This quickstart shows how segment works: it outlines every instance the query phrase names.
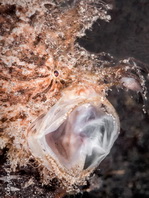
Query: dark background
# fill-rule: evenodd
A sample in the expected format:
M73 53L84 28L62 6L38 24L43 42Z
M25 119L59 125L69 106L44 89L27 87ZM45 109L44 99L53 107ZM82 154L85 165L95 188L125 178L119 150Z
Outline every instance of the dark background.
M101 185L100 189L89 193L86 193L75 196L69 196L67 197L88 198L142 198L149 198L149 114L148 116L149 110L148 98L146 102L146 114L143 113L143 103L141 98L139 95L129 91L112 89L113 91L109 93L109 99L116 109L120 117L121 125L121 133L108 157L102 162L96 174L101 178ZM149 0L114 0L116 1L111 1L113 5L113 10L109 11L112 19L109 23L101 20L98 20L93 26L92 30L86 30L86 36L78 40L81 46L85 47L89 51L93 53L99 53L104 52L109 53L112 55L116 62L125 58L132 57L148 65L149 61ZM146 82L147 90L149 87L148 82ZM145 71L146 81L148 78Z
M103 52L109 53L116 58L123 59L126 57L133 57L138 59L146 63L149 63L149 4L149 0L114 0L110 1L114 7L109 13L111 16L111 22L106 22L102 20L98 20L93 26L91 31L89 30L86 31L86 36L85 36L79 40L79 43L89 51L96 53Z

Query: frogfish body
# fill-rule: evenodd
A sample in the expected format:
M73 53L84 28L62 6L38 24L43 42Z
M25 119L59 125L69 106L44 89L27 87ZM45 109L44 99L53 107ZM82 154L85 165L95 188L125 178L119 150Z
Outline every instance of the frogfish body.
M41 1L35 0L33 1L1 0L0 10L2 14L0 19L2 23L2 35L0 39L2 43L0 56L1 60L0 65L1 94L0 98L1 106L1 126L0 149L7 148L7 157L13 172L18 168L36 164L43 184L49 184L53 178L57 178L66 191L72 190L76 186L83 185L100 163L109 153L120 131L120 127L119 118L114 108L108 100L107 97L108 90L115 86L119 88L124 87L141 93L144 83L143 78L140 78L140 70L138 66L131 65L128 60L112 67L110 61L103 62L99 56L88 52L77 44L76 39L85 34L85 30L91 27L94 21L99 18L106 21L110 21L110 16L106 13L110 6L100 1L98 2L93 0L85 1Z

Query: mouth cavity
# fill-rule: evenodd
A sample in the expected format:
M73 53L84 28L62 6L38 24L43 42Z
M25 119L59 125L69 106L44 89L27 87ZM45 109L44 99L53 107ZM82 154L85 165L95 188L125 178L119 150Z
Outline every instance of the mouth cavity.
M73 166L79 165L82 161L83 170L95 167L108 155L112 146L118 135L118 124L113 116L107 112L105 108L99 107L98 109L95 105L88 103L79 106L74 109L57 129L46 133L45 138L47 144L51 149L58 159L63 166L69 169Z

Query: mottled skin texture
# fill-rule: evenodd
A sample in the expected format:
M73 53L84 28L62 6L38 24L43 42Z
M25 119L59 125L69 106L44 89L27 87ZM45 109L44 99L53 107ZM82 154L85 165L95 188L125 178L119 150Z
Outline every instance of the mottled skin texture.
M70 89L77 86L91 87L99 93L104 93L113 86L122 86L119 80L123 77L132 77L143 86L143 81L139 79L139 74L137 67L131 66L128 62L114 67L106 67L110 66L108 62L104 65L97 55L92 55L83 49L75 42L77 37L82 36L87 28L90 28L92 24L98 17L108 21L109 17L105 12L108 8L99 1L97 6L94 1L77 1L69 5L69 2L59 1L57 2L35 1L28 3L23 3L20 1L4 1L0 0L0 10L1 14L0 19L1 24L0 47L1 54L0 55L1 60L0 65L1 89L1 95L0 99L1 103L1 134L0 145L1 149L8 148L7 156L10 162L11 167L14 171L17 166L26 166L31 163L30 161L33 157L30 152L26 140L26 132L31 123L40 115L47 112L56 102L61 96L63 90ZM43 175L43 182L48 183L50 179L54 177L54 173L43 174L47 171L44 168L39 166L40 174ZM131 74L132 70L135 74ZM58 72L57 76L55 71Z

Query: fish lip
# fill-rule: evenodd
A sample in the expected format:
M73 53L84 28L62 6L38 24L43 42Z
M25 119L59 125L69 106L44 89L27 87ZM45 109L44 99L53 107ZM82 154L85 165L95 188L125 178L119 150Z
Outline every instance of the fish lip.
M72 111L78 106L84 104L88 103L96 105L98 105L105 110L105 114L111 115L112 118L116 125L117 136L118 136L120 128L119 118L114 108L111 104L104 96L99 96L101 95L97 94L94 95L87 98L76 95L72 101L74 102L73 105L70 101L65 95L50 109L48 113L40 117L41 121L39 125L38 124L40 120L37 119L31 126L28 130L27 137L28 146L34 158L39 159L40 163L47 168L50 172L54 172L58 178L64 178L67 180L67 176L74 178L76 183L80 179L88 177L93 170L100 164L93 166L95 167L90 167L86 169L83 169L83 164L82 166L80 161L80 167L76 167L69 169L68 168L63 166L56 155L55 154L50 147L45 148L46 143L45 136L48 130L44 130L45 123L48 119L49 115L47 114L51 111L54 112L59 111L58 107L65 107L68 102L70 106L70 108L63 109L65 113L64 114L59 122L59 126L55 127L55 129L60 126L60 124L64 122ZM59 169L58 173L55 172ZM52 124L51 126L51 132L52 130ZM39 150L37 152L37 146ZM43 135L43 130L44 132L45 135ZM36 146L33 145L35 144Z

